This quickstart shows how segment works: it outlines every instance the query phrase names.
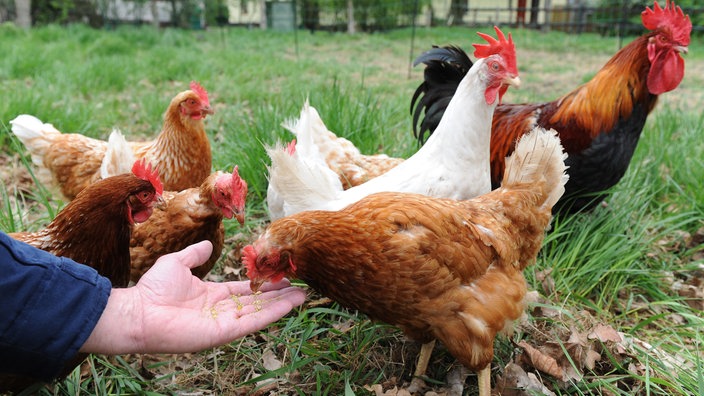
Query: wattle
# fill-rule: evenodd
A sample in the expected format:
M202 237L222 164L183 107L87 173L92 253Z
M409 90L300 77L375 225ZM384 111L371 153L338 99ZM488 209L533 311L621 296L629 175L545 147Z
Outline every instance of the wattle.
M492 105L496 101L499 94L500 85L496 86L489 86L485 91L485 100L487 104L488 105Z
M135 223L141 223L146 221L151 215L153 211L153 209L152 208L149 208L133 213L133 219Z
M685 69L684 60L676 50L668 50L655 55L651 62L651 67L648 76L647 85L650 93L657 95L673 90L679 85L683 78Z

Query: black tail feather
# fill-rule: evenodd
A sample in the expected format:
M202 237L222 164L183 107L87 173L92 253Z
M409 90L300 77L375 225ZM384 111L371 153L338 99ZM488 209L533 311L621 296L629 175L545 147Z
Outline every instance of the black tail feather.
M446 108L463 77L467 74L473 63L465 51L455 46L435 47L425 52L414 61L414 66L422 63L426 65L424 72L424 80L415 91L411 101L410 112L413 116L413 133L421 146L433 132L439 123ZM423 110L425 110L424 118L420 120Z

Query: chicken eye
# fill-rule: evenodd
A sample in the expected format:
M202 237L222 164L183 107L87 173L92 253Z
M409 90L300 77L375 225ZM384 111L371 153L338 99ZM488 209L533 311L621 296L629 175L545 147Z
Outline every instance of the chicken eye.
M499 62L492 62L490 66L494 71L498 71L500 67L498 63Z

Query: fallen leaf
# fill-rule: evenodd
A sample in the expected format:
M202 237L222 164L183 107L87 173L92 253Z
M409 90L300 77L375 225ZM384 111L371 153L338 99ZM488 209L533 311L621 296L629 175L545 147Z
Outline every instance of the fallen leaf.
M601 354L591 349L586 352L584 359L584 364L589 370L593 370L595 367L595 363L600 360L601 360Z
M561 367L558 365L556 360L550 356L544 354L537 349L533 347L523 340L516 344L523 349L529 357L534 368L559 379L564 379L565 374Z
M503 396L522 396L526 394L534 394L553 395L555 394L545 387L535 374L531 373L527 373L518 365L514 363L510 363L503 369L504 373L497 381L494 391Z
M587 336L588 339L596 339L602 342L606 342L608 341L617 343L622 341L622 339L618 332L612 327L607 325L601 324L597 324Z
M266 347L262 355L262 363L265 368L270 371L276 370L282 367L284 365L280 362L272 350Z

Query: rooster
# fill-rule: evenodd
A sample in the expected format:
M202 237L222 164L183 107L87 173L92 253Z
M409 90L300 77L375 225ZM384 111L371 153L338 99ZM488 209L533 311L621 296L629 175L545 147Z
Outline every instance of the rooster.
M192 269L193 275L203 278L213 267L220 256L224 243L224 234L223 217L228 219L235 217L241 225L244 224L244 212L248 185L239 175L237 165L231 173L219 171L213 173L197 188L192 188L179 192L167 192L163 194L164 203L155 209L148 221L136 225L130 242L131 270L131 281L136 282L153 265L160 256L180 250L194 243L208 239L214 247L211 256L202 266Z
M435 338L443 342L452 355L468 368L479 372L480 396L490 396L490 369L495 335L523 314L527 286L522 271L535 260L550 222L552 205L562 196L566 179L563 150L554 131L536 130L520 140L514 153L507 161L503 187L478 197L464 201L429 197L420 194L385 192L373 194L339 211L313 211L300 213L274 221L254 243L243 248L243 261L254 292L266 281L277 281L285 276L300 279L319 292L347 307L361 311L372 318L398 326L411 338L424 342L415 375L424 375Z
M500 104L494 113L492 126L491 149L491 171L493 188L500 184L504 168L504 160L512 151L516 140L536 126L556 129L568 156L570 178L563 198L556 206L556 211L567 213L591 209L605 197L605 191L616 184L625 174L648 116L655 106L659 95L677 88L684 75L684 61L680 54L687 53L692 25L690 20L674 2L668 0L663 10L656 1L652 9L646 7L641 16L643 25L649 32L633 41L616 53L590 81L552 102L525 104ZM448 102L458 88L462 78L470 70L472 63L464 52L456 47L433 48L419 57L414 63L425 63L424 82L418 87L411 101L415 134L422 144L427 133L437 132L443 112L449 111ZM424 109L425 113L418 130L419 120Z
M130 238L135 224L145 222L153 213L154 204L160 201L163 187L156 172L142 160L134 164L132 172L96 181L80 192L75 199L68 203L44 229L34 232L20 232L8 234L13 238L29 244L58 256L63 256L94 268L102 275L110 279L114 287L127 287L130 279Z
M154 140L147 142L132 142L133 157L110 156L108 142L78 134L64 134L57 130L52 124L44 123L34 116L23 114L10 121L13 132L29 150L33 162L39 169L38 175L41 181L57 187L65 199L71 200L84 188L101 178L101 169L112 169L111 175L121 174L125 167L129 168L133 162L123 163L131 158L144 158L159 168L159 175L165 188L170 191L179 191L187 188L199 186L211 172L212 158L210 143L206 134L203 121L207 115L214 113L210 105L206 90L197 83L192 82L189 89L178 94L173 98L165 113L162 130ZM106 159L121 160L121 163L103 163Z
M482 33L478 33L489 44L475 44L475 54L479 59L461 82L457 94L452 99L436 133L416 154L381 176L344 191L339 180L331 184L331 178L321 174L318 169L312 169L296 155L292 155L278 147L267 149L271 162L269 169L269 182L280 197L285 215L313 209L337 210L370 194L382 191L411 192L445 198L466 199L490 191L489 166L489 147L491 119L494 109L509 85L519 86L520 82L517 71L515 48L510 33L507 40L499 28L495 28L499 40ZM297 133L296 152L302 151L298 146L313 139L305 139L300 135L307 132L301 129Z

